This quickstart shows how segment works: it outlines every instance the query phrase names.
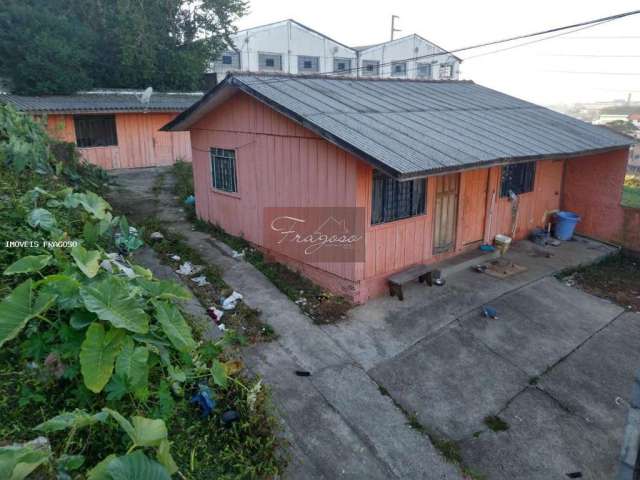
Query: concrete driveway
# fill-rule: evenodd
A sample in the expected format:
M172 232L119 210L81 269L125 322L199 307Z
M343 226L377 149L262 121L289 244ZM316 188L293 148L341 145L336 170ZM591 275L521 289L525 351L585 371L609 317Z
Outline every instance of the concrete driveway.
M564 284L550 274L560 269L589 261L609 252L610 247L583 239L553 249L551 258L528 242L521 242L507 256L529 270L504 280L469 271L451 276L441 290L417 285L407 291L405 303L391 298L380 298L352 311L349 322L322 327L353 356L405 411L415 415L424 427L458 443L466 465L490 479L567 479L567 474L581 472L582 478L599 479L612 478L616 472L634 374L640 362L640 314L624 313L623 308ZM484 418L496 414L510 425L507 431L494 432L485 425ZM499 318L495 320L483 318L480 313L483 303L496 308Z

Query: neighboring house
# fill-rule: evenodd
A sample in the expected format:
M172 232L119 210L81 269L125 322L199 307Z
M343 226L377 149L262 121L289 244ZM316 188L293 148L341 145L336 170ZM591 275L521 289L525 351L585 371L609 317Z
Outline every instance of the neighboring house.
M289 19L240 31L230 37L234 43L229 50L222 53L218 60L213 62L212 69L221 78L230 71L251 71L280 72L292 74L311 74L335 72L350 76L371 76L406 78L458 79L460 59L434 44L417 35L411 35L391 41L363 47L350 47L293 20ZM416 60L412 59L427 56Z
M546 213L559 208L575 211L583 218L578 231L599 238L613 240L622 221L620 201L631 138L572 118L467 81L436 81L357 79L232 73L200 100L162 129L175 132L191 131L197 216L240 236L324 286L360 302L386 291L388 276L416 264L436 262L493 240L497 233L510 234L515 229L517 240L526 237L533 228L544 225ZM362 210L365 253L360 262L309 261L288 255L265 241L270 220L267 208L329 207ZM519 207L514 228L509 191L519 193Z
M632 122L634 125L635 126L640 129L640 113L633 113L635 114L631 114L628 116L628 120Z
M201 98L202 94L175 93L153 93L148 103L144 105L140 99L143 92L107 90L81 93L65 96L20 96L0 93L0 103L10 104L19 111L45 119L49 132L61 140L76 143L81 154L87 161L106 169L147 167L173 164L178 157L186 161L191 161L191 148L189 135L185 133L169 133L159 131L160 127Z
M591 123L598 125L605 125L609 123L618 122L618 121L625 122L629 120L628 115L622 114L601 114L596 120Z

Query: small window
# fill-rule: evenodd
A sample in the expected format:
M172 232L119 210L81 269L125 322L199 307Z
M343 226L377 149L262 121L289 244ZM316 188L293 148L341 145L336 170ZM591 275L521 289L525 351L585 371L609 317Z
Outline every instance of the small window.
M259 53L259 70L274 70L278 71L282 70L282 56L279 54L275 54Z
M406 62L393 62L392 65L392 76L405 76L407 71L407 66Z
M211 148L211 159L212 181L213 187L216 189L228 192L237 192L237 185L236 166L235 151L215 148Z
M535 175L535 162L527 162L525 163L514 164L503 166L502 168L501 187L501 197L509 197L511 191L512 192L518 195L533 191Z
M426 205L426 179L421 179L409 181L398 181L378 171L374 171L373 177L372 208L372 224L379 224L424 214Z
M452 70L453 68L451 64L440 64L439 69L439 78L442 79L451 79L452 77Z
M88 115L84 116L75 116L74 120L77 146L83 148L93 147L114 146L118 145L115 119L114 115Z
M417 66L417 76L420 78L424 78L428 79L431 78L432 74L431 65L430 63L418 63Z
M221 64L229 68L236 69L240 69L240 58L238 52L226 52L222 54L219 60Z
M337 72L349 72L351 69L351 59L339 58L334 58L334 71Z
M303 56L298 56L298 71L302 73L314 73L319 71L319 57Z
M363 65L362 74L365 76L379 76L379 61L373 60L363 60L362 67Z

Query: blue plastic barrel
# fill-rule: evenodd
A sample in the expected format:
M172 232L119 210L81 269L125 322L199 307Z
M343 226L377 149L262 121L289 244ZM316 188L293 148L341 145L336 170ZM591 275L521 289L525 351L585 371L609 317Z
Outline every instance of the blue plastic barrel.
M565 211L560 211L555 214L554 235L558 240L569 241L572 237L577 223L581 221L580 217L576 213Z

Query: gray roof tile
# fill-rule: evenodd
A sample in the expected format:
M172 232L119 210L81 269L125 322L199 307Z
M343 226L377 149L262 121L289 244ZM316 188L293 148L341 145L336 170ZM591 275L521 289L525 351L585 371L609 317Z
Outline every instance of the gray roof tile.
M430 173L529 159L559 157L628 147L634 140L606 128L598 127L468 81L425 81L340 78L325 76L302 76L247 73L233 73L203 98L164 128L177 130L188 129L191 114L197 111L199 117L211 104L210 100L222 89L238 88L266 103L328 139L399 178L409 178Z

